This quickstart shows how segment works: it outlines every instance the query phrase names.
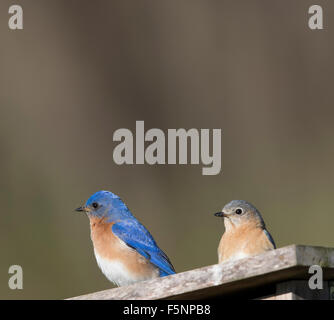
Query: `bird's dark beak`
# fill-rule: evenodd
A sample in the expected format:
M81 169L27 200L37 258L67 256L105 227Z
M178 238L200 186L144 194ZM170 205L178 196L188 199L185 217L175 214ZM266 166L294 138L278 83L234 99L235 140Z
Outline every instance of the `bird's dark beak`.
M216 217L225 217L225 214L222 212L218 212L214 214Z
M85 212L86 210L84 209L87 209L83 206L76 208L75 211L80 212Z

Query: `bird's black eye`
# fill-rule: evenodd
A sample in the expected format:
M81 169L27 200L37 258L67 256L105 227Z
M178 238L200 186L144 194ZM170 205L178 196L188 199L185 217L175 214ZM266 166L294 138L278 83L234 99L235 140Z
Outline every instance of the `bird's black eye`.
M239 209L236 209L235 213L238 214L242 214L243 210L242 212L242 209L238 208Z
M92 205L93 208L96 209L97 209L99 205L97 204L99 203L93 202Z

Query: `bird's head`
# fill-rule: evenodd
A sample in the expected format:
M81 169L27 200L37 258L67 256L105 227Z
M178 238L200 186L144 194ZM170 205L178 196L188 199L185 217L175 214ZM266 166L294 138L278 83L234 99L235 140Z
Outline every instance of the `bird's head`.
M215 216L224 218L225 225L226 227L231 226L237 227L246 223L254 223L259 226L264 226L264 223L260 213L253 205L243 200L233 200L224 206L221 212L215 213Z
M124 203L120 198L120 197L116 195L109 191L98 191L89 198L85 204L85 205L80 207L74 210L80 212L84 212L90 217L105 218L111 221L119 219L131 215L130 211Z

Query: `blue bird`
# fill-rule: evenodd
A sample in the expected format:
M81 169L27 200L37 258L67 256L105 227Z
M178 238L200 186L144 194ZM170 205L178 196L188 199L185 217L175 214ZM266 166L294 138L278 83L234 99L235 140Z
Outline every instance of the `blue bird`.
M128 285L136 282L159 277L167 276L175 273L174 268L166 254L159 248L149 231L135 218L120 197L108 191L98 191L89 198L84 206L77 208L76 211L82 212L86 213L90 221L91 238L93 243L94 253L99 267L108 280L114 283L118 286Z

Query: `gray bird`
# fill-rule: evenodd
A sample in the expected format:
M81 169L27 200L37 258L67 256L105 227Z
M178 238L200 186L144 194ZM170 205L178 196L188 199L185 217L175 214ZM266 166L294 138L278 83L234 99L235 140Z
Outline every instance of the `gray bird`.
M215 216L224 218L225 231L220 241L218 249L218 261L221 263L226 261L239 259L261 253L270 250L276 249L275 241L267 230L260 212L251 204L243 200L234 200L225 205L221 212L215 213Z

